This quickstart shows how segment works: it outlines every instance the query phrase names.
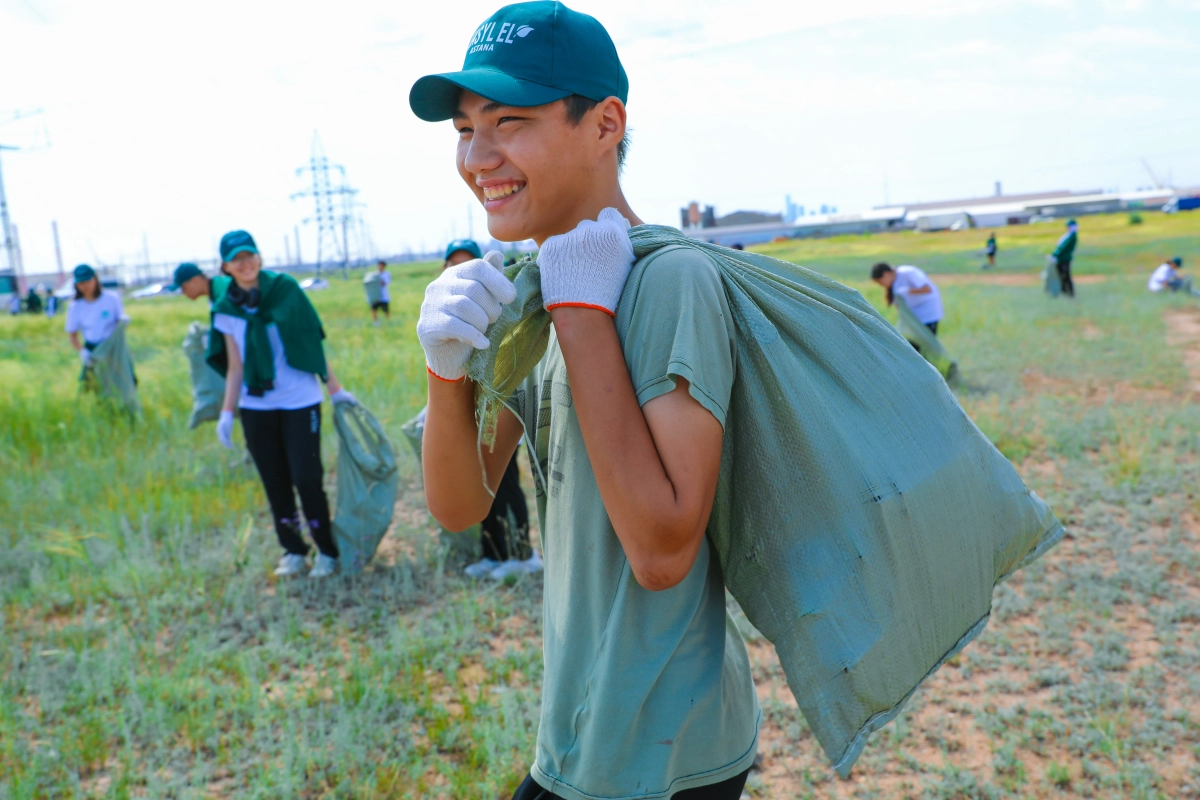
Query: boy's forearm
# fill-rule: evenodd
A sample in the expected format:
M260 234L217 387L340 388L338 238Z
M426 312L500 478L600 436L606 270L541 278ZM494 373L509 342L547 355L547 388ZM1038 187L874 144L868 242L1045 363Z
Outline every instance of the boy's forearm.
M422 462L426 501L431 514L449 530L462 530L485 519L494 499L485 487L483 469L487 469L488 483L494 492L520 440L519 425L511 414L502 411L496 445L493 451L483 448L481 461L475 412L474 385L468 380L449 382L430 376L428 400L422 446Z
M711 505L711 495L705 501L688 495L692 488L677 490L660 456L647 419L637 399L612 317L601 311L575 307L559 307L551 312L571 385L571 393L587 451L606 510L639 582L648 588L668 588L682 578L694 560ZM675 577L661 582L667 574Z

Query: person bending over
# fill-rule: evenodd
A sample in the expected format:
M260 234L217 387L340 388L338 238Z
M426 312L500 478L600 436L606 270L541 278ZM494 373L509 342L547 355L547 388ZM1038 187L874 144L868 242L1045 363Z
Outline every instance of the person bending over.
M870 274L873 281L886 289L887 305L892 306L896 295L902 296L918 321L926 326L934 334L938 334L938 327L944 313L938 288L921 269L905 264L894 269L886 263L880 262L873 266Z
M91 366L92 352L115 332L120 322L128 318L125 314L120 294L103 288L93 268L85 264L75 266L73 274L75 295L67 310L65 326L71 345L78 353L83 366L85 375Z
M1066 231L1059 240L1052 254L1061 283L1061 292L1067 296L1074 297L1075 293L1071 270L1071 266L1078 239L1077 233L1078 227L1076 220L1072 219L1067 222Z
M322 392L317 377L324 379L333 404L356 401L338 382L324 354L322 324L308 297L290 275L264 270L254 239L245 231L231 231L220 240L222 270L234 278L213 308L213 329L221 334L209 336L208 363L226 378L226 394L217 427L217 438L224 447L233 449L234 411L240 412L246 445L257 467L273 516L278 539L285 552L274 573L282 577L303 571L309 547L304 538L294 492L299 494L309 532L319 551L308 577L319 578L332 574L337 567L338 549L332 535L329 505L324 489L320 442Z
M421 119L454 123L459 174L486 209L490 234L504 242L532 238L538 245L542 295L554 327L546 356L500 414L495 450L479 452L473 386L464 369L473 349L487 346L486 330L516 289L489 260L474 259L447 269L427 290L417 328L430 372L424 444L425 491L429 510L447 529L462 530L483 519L524 430L545 484L536 485L544 548L544 669L540 723L532 772L516 792L518 800L624 798L737 799L754 758L761 715L744 644L726 610L722 571L705 535L718 478L724 430L734 376L735 330L716 265L704 254L683 248L648 256L637 304L620 309L628 333L621 339L614 318L634 257L627 228L642 223L624 198L618 177L625 157L627 79L611 39L599 22L553 1L506 5L476 29L460 72L423 77L410 90L410 106Z
M174 272L173 283L167 288L171 291L179 291L190 300L194 301L203 297L207 298L211 310L230 284L231 278L223 272L215 277L210 278L202 272L196 264L186 262L179 265Z

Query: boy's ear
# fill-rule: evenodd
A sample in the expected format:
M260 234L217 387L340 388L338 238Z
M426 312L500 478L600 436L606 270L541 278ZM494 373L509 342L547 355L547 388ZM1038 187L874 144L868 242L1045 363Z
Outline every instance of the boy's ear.
M626 126L626 110L624 105L617 97L609 97L600 103L593 110L598 137L597 141L601 146L602 150L611 149L615 150L624 137Z

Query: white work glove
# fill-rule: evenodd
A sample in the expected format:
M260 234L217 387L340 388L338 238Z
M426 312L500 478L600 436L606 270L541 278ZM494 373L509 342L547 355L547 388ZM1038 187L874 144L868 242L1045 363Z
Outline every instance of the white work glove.
M333 405L338 405L343 403L347 403L351 405L357 405L357 401L353 394L344 388L342 388L330 395L330 400Z
M87 348L83 347L78 352L79 357L82 364L85 368L91 365L92 355L91 351Z
M631 224L614 208L606 208L600 213L597 221L584 220L571 232L547 238L538 254L537 261L540 271L544 307L548 310L558 306L578 306L602 309L614 316L627 278L636 258L628 234Z
M234 447L232 436L234 424L234 415L232 411L222 410L216 427L217 438L221 444L226 448L232 450Z
M516 287L502 272L503 254L492 250L481 259L476 259L448 268L427 287L417 327L418 338L425 352L428 369L443 380L455 381L465 377L465 366L474 349L484 349L490 345L485 335L487 327L498 319L503 305L516 300Z

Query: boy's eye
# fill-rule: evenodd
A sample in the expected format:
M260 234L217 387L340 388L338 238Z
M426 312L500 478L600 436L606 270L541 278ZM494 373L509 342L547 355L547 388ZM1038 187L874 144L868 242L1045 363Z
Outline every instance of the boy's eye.
M520 121L522 118L514 116L506 116L500 118L497 124L502 124L506 122L515 121Z

